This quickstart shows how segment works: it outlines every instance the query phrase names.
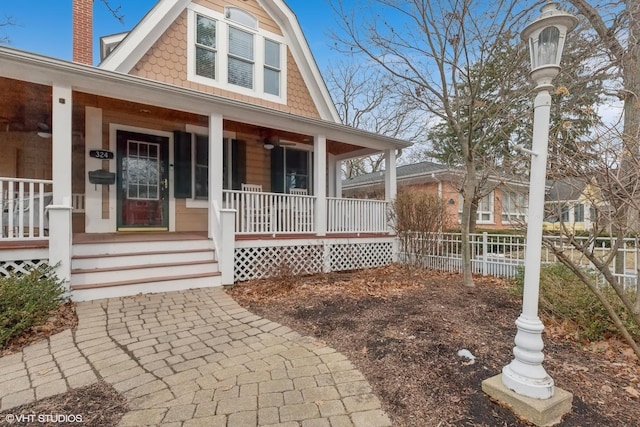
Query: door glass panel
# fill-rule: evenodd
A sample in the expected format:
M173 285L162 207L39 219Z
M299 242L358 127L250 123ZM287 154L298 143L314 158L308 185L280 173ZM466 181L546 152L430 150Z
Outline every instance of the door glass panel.
M168 204L169 196L168 173L168 138L131 132L118 131L118 229L146 229L155 230L168 228Z
M124 165L126 169L127 196L129 199L146 200L159 200L159 174L160 160L158 154L158 144L144 142L128 141L128 150Z

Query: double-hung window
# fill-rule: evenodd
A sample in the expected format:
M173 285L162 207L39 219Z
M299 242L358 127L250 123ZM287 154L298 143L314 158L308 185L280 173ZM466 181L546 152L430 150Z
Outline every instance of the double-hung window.
M251 89L254 89L254 36L250 33L234 27L228 27L228 83Z
M494 223L493 204L494 193L492 192L481 198L478 202L476 213L476 223ZM463 202L463 198L461 194L459 196L458 215L460 223L462 219Z
M519 221L526 221L527 205L527 198L524 194L511 191L504 191L502 199L502 221L503 223Z
M280 79L281 69L280 48L280 44L269 39L265 39L264 52L265 56L264 65L264 92L272 95L279 96L280 94Z
M216 57L217 53L216 32L217 21L201 15L196 14L196 25L195 74L212 79L216 79Z

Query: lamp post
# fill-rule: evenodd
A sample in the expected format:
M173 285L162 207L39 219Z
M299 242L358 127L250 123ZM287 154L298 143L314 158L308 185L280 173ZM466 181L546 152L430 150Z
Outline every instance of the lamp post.
M530 75L537 85L535 89L537 93L534 103L534 115L531 169L530 174L528 225L527 230L523 303L522 313L516 321L517 333L515 337L514 360L502 369L502 382L506 388L522 396L538 399L548 399L554 396L554 382L542 366L544 357L542 335L544 327L538 316L539 285L542 243L547 153L549 132L552 80L560 71L560 61L566 36L577 25L577 18L557 9L557 3L550 3L543 6L541 10L542 14L525 28L522 33L522 38L529 43L532 70Z

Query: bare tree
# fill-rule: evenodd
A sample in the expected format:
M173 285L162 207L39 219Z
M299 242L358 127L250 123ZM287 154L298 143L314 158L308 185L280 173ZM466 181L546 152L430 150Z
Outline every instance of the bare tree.
M111 2L108 0L100 0L105 6L113 16L116 19L121 23L124 24L124 16L121 12L121 5L113 6Z
M325 72L326 81L342 122L347 125L392 137L413 141L417 141L424 132L421 118L403 99L402 93L395 90L393 82L389 81L379 69L369 66L352 62L343 62L330 65ZM381 170L384 164L384 157L382 153L362 158L347 160L343 165L343 173L347 179L362 174Z
M0 45L3 45L10 44L11 41L9 36L5 33L6 28L10 26L14 26L16 24L15 23L14 19L10 16L6 16L3 20L0 20Z
M557 154L554 170L564 177L570 176L579 178L579 182L586 184L583 195L589 207L591 222L586 237L578 237L576 230L559 215L561 239L545 239L545 244L550 247L560 261L577 275L602 303L616 326L635 352L640 358L640 347L624 324L622 316L632 319L640 327L640 294L636 285L635 293L627 291L623 277L625 261L630 251L625 242L637 235L640 230L639 216L640 206L640 73L640 2L631 0L625 2L611 1L604 4L589 2L585 0L569 0L592 27L585 32L593 38L591 62L595 71L607 73L609 86L615 89L614 94L623 106L623 113L619 122L610 119L609 125L600 127L591 140L572 151ZM595 280L593 275L587 274L581 261L566 252L567 245L577 249L595 270L600 283ZM622 314L616 311L605 293L605 285L610 286L626 311ZM605 249L594 244L598 237L604 234L610 236L610 245ZM636 238L634 245L638 262L638 242Z
M640 227L638 217L629 217L628 212L640 210L640 157L637 152L633 155L624 149L623 136L614 126L599 127L598 133L580 155L566 155L562 157L563 170L557 170L555 178L564 183L568 187L566 192L581 194L581 201L588 224L585 235L575 228L575 224L562 214L569 208L564 200L559 200L554 210L559 221L560 237L545 237L544 242L564 265L574 272L603 305L619 331L640 358L640 348L626 326L623 317L632 319L640 328L640 292L627 287L623 276L626 272L617 268L617 260L634 257L636 262L640 261L640 249L637 237ZM616 311L606 291L607 286L611 287L626 310L626 315ZM622 156L630 171L621 176L620 171ZM575 248L582 257L576 257L568 248ZM602 236L608 236L606 245L596 244L602 241ZM595 274L588 273L589 268L595 269Z
M471 271L471 252L469 242L472 206L475 195L479 188L478 163L478 151L482 145L482 134L479 139L477 129L489 126L492 121L510 111L507 103L490 115L480 115L469 112L481 111L486 102L483 87L487 79L493 78L487 68L500 53L505 40L516 40L517 33L531 9L526 2L511 0L499 0L490 4L477 0L373 0L357 3L363 7L348 10L340 0L334 0L334 7L340 18L340 32L336 37L348 52L362 55L385 71L405 97L412 102L414 107L442 120L452 129L464 162L465 180L462 186L463 207L462 216L462 245L464 286L474 286Z
M633 186L635 173L633 157L637 155L640 149L640 100L640 2L631 0L623 2L611 0L603 4L590 2L583 0L568 0L591 25L594 39L593 45L599 47L600 57L603 69L609 72L617 90L616 96L623 102L624 110L621 140L622 144L617 175L621 186ZM638 210L629 206L630 210L619 210L615 223L624 224L638 216ZM617 260L617 270L621 268L621 256Z

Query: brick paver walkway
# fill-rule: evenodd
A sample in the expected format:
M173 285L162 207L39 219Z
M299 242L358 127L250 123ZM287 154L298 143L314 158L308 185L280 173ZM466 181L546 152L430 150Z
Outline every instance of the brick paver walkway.
M128 399L130 410L120 422L120 426L140 426L144 425L228 427L267 426L306 427L387 426L392 425L363 375L341 354L317 340L302 336L288 328L255 315L242 308L219 288L193 290L78 303L79 326L75 332L65 331L45 341L28 347L19 353L0 358L0 411L102 380L112 385Z

